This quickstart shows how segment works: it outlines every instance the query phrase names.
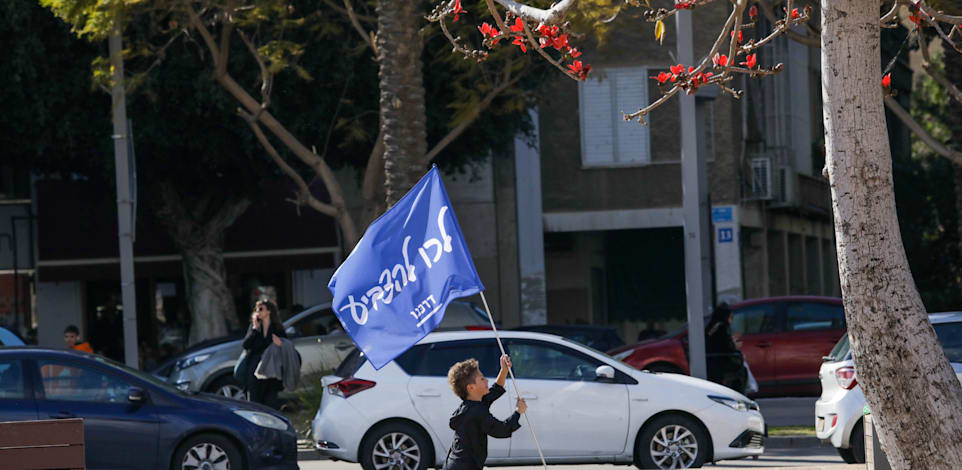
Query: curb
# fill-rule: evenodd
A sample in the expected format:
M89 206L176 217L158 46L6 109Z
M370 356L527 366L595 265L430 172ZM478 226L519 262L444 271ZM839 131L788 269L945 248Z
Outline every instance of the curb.
M818 447L829 444L824 444L817 438L813 436L777 436L775 437L768 437L765 442L765 449L772 449L806 448Z
M327 458L321 455L318 451L311 449L307 449L299 448L297 454L297 461L308 461L323 460L327 460Z

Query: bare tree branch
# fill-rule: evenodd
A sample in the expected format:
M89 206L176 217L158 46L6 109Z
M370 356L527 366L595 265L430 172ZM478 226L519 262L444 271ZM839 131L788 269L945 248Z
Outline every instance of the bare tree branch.
M469 127L476 121L479 116L493 101L498 95L518 82L523 75L522 73L512 78L510 76L510 66L508 66L506 72L506 77L498 87L490 91L472 111L468 118L452 129L425 155L425 162L429 162L435 158L443 149L457 138Z
M343 0L344 6L344 12L348 17L352 25L373 52L375 56L378 54L376 44L373 38L374 34L364 29L360 23L358 17L355 12L351 0ZM326 1L328 4L333 6L331 2ZM374 22L376 23L376 18L374 18Z
M258 65L261 73L261 93L262 97L261 104L261 109L266 109L270 104L270 96L272 87L273 77L266 65L261 55L253 44L242 30L238 30L238 34L241 38L254 58Z
M289 165L270 142L257 123L255 116L246 112L239 108L237 112L251 128L258 140L271 158L283 172L295 182L299 189L297 198L294 202L298 205L306 204L317 211L329 216L334 217L338 216L338 209L332 205L324 203L316 199L311 192L309 186L296 170Z
M946 90L953 99L962 104L962 92L935 67L931 60L928 49L928 43L924 36L924 32L919 27L918 36L919 46L923 60L922 65L923 69Z
M494 0L512 14L525 20L548 25L553 25L559 23L563 20L565 14L576 2L576 0L562 0L546 10L533 7L518 2L514 0ZM489 9L492 8L489 1Z
M899 103L892 96L884 95L884 102L887 108L897 117L917 136L924 142L934 151L940 155L950 160L956 165L962 165L962 152L955 151L946 147L923 129Z
M789 38L797 42L813 47L821 48L820 33L816 30L814 30L806 21L805 25L809 29L810 35L803 35L793 31L788 31L786 34ZM758 0L758 5L770 23L774 23L778 21L777 17L775 15L773 6L766 0Z
M957 16L947 15L937 10L933 9L926 4L925 1L920 1L918 5L923 13L938 21L955 25L962 25L962 16Z
M346 15L351 14L345 8L338 5L332 0L324 0L324 3L340 13ZM355 11L353 14L355 18L366 23L377 24L377 18L372 16L357 14Z

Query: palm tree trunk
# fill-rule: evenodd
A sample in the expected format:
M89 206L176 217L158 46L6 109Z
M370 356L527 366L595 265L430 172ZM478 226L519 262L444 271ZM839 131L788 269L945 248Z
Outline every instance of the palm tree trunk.
M384 157L386 202L389 208L417 182L426 165L423 160L426 153L426 125L422 63L421 59L422 45L419 29L421 14L421 2L410 0L379 0L377 7L378 25L377 44L379 69L381 125L384 137Z

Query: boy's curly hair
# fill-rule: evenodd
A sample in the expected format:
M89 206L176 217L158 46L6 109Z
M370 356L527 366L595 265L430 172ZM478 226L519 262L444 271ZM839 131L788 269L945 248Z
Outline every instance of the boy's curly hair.
M467 385L473 382L475 378L475 374L479 372L479 365L476 359L472 358L455 364L449 369L448 376L448 382L451 388L456 395L463 400L467 399Z

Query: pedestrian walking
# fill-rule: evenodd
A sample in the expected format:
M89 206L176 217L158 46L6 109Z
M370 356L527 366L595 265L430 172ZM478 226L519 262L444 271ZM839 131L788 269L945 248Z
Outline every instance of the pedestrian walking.
M260 300L255 303L254 310L251 316L251 324L243 343L247 358L244 374L249 400L276 408L278 408L277 395L283 388L283 381L277 378L268 378L260 379L255 376L255 372L266 349L272 344L281 347L281 338L287 338L279 318L277 306L269 300Z
M448 370L448 382L455 394L463 400L450 419L449 425L456 433L444 465L444 470L477 470L483 468L487 455L487 437L507 438L520 427L520 415L526 411L526 402L518 397L515 412L505 421L498 420L490 412L490 405L505 393L504 385L511 364L510 357L506 354L501 357L501 368L494 385L488 388L488 382L479 369L478 360L470 359L457 363Z
M733 319L733 314L727 304L723 303L716 307L705 330L705 342L707 373L709 380L726 386L741 393L745 390L747 375L742 355L732 335L731 326Z

